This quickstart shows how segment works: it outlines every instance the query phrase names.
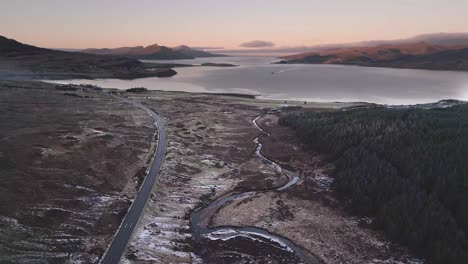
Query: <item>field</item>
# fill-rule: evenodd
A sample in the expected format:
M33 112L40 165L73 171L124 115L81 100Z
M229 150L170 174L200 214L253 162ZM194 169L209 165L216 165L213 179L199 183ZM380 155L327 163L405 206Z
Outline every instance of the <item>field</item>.
M306 250L307 254L318 258L324 263L360 263L374 261L384 263L391 260L418 263L420 261L405 250L387 241L381 233L370 228L367 218L354 217L347 213L330 186L332 180L328 175L334 167L330 164L323 162L321 155L304 152L292 129L278 126L278 114L267 115L259 119L259 124L272 133L270 137L263 138L264 154L279 162L282 166L301 175L297 185L281 193L269 190L285 183L287 179L269 166L256 156L254 138L261 133L252 123L253 119L265 113L265 108L280 108L279 102L258 100L229 96L151 91L146 94L131 95L132 99L141 101L165 117L168 131L168 149L164 166L153 195L147 206L146 211L124 258L124 263L190 263L201 259L207 263L229 263L247 261L251 263L263 263L268 260L274 263L289 263L287 254L274 252L268 245L258 245L245 241L234 241L222 244L196 243L189 220L192 213L211 204L215 199L234 193L240 193L255 190L259 192L253 197L228 203L215 213L212 219L208 219L211 228L222 226L243 227L248 226L260 228L287 238ZM330 111L344 107L354 107L359 105L347 104L308 104L308 111L323 110ZM303 166L307 166L307 173L302 175Z
M0 263L23 263L34 260L34 263L62 263L68 259L81 260L92 263L103 253L126 211L131 199L135 193L138 181L143 177L152 147L155 129L145 112L103 94L93 91L68 91L56 90L55 86L36 82L13 82L1 81L0 86L0 146L0 201Z
M273 242L237 238L221 243L197 240L190 220L196 212L229 195L256 192L252 195L224 204L205 220L208 228L255 228L289 241L320 263L361 263L366 262L385 263L392 260L419 263L408 251L386 240L383 234L373 229L371 219L351 216L332 188L334 165L326 161L322 154L306 151L292 129L278 125L279 111L303 111L296 107L285 108L278 102L252 99L243 96L198 94L156 91L141 93L122 93L124 97L141 102L165 117L168 137L168 146L162 170L146 208L123 257L123 263L190 263L199 260L209 263L227 263L247 261L251 263L289 263L297 261L297 256L274 246ZM56 86L37 82L2 81L0 89L2 117L0 153L2 202L0 209L2 242L0 248L3 263L25 262L39 259L39 263L61 263L67 260L97 263L124 215L142 179L154 145L155 129L146 113L107 94L116 91L85 87ZM308 103L306 112L331 112L348 107L355 108L361 104L321 103ZM281 173L257 154L255 138L261 135L261 154L281 165L288 173ZM299 180L283 191L274 190L292 180L289 175L297 175ZM258 117L258 126L271 133L267 137L252 121Z

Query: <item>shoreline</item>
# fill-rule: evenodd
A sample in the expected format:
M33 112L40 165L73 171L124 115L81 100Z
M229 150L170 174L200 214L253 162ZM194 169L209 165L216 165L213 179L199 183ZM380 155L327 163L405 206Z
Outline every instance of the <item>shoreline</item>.
M146 93L127 93L123 94L166 116L171 116L167 119L168 143L167 156L159 178L138 224L122 261L126 263L131 260L169 262L178 263L197 258L198 249L192 246L190 229L189 212L199 207L204 201L238 191L243 192L250 189L269 189L273 186L282 185L285 179L272 166L267 166L255 154L258 147L251 141L261 133L252 123L252 119L272 108L281 107L281 102L224 95L196 94L182 92L150 91ZM343 249L342 258L373 259L378 255L384 260L391 256L406 257L398 252L390 251L378 245L386 241L373 231L359 228L355 220L342 214L337 208L333 199L322 199L331 203L322 204L319 200L304 195L304 180L300 179L296 184L281 192L258 192L255 197L230 204L225 204L216 214L213 221L213 226L252 226L286 238L300 246L325 258L330 251L316 240L307 240L303 237L314 238L314 228L319 228L318 235L326 237L333 235L339 242L333 244L335 249ZM66 100L81 104L94 101L108 99L107 93L114 93L116 89L104 89L91 94L92 88L76 86L77 90L62 90L49 84L33 81L26 82L0 81L1 85L19 90L25 94L32 92L39 86L48 86L49 92L60 96L77 94L83 96L65 96ZM271 117L259 119L259 125L273 136L260 139L266 156L283 164L281 154L294 153L299 156L299 146L281 135L293 135L283 132L284 127L278 127ZM347 250L347 241L351 241L355 234L368 239L367 246L372 246L373 251L365 254ZM335 104L330 107L320 103L308 105L312 108L306 110L334 111L354 107L349 104ZM227 258L226 256L215 250L204 256L214 261ZM333 233L334 228L346 227L350 230L344 236ZM294 168L303 164L298 160L286 162ZM93 254L90 240L83 254ZM357 249L361 248L362 238L352 245ZM251 258L268 258L259 254ZM314 215L310 213L318 210L322 213ZM316 222L307 221L312 215ZM102 130L101 126L92 126L92 128ZM333 225L329 225L327 219L331 219ZM319 171L327 172L320 166ZM83 259L89 255L80 255ZM314 165L316 160L310 159ZM84 95L94 95L88 98ZM100 244L105 245L107 240ZM231 245L225 244L229 249Z
M145 71L127 71L121 72L117 71L113 72L109 72L87 73L88 72L80 73L45 73L23 72L6 72L4 73L0 72L0 80L15 80L19 81L44 80L56 80L83 79L87 80L106 79L135 80L136 79L153 77L164 78L173 76L177 74L177 72L170 68L157 68L152 69L148 69ZM12 79L8 77L13 77Z
M74 84L89 83L103 87L110 88L126 89L132 87L145 87L149 89L186 92L191 93L229 94L254 95L259 99L290 102L295 100L297 105L312 102L329 103L333 102L346 103L368 103L388 106L426 104L448 99L467 100L465 90L461 84L468 82L468 76L465 72L449 71L429 72L425 70L370 67L365 67L350 65L298 64L294 66L281 65L263 68L257 64L237 67L237 69L225 69L219 68L211 70L207 67L201 67L177 68L178 74L173 78L166 79L146 78L138 78L127 81L129 79L108 77L104 79L83 79L78 76L67 78L63 75L46 81L65 83L70 82ZM286 93L281 89L297 79L297 83L292 83L291 92ZM328 84L324 83L328 80L327 76L338 79L332 81ZM446 82L444 89L440 89L442 82ZM436 94L427 93L438 88ZM241 80L231 79L238 76ZM226 84L221 80L226 77ZM219 87L228 87L223 90ZM319 73L324 72L324 77ZM244 75L247 80L242 80ZM401 80L401 84L395 83ZM333 73L338 75L333 77Z
M441 72L465 73L468 73L468 69L441 69L419 68L402 67L392 66L374 66L370 65L350 64L328 63L305 63L290 61L292 62L284 62L278 61L280 62L274 62L270 64L273 65L319 65L340 66L344 67L349 66L363 68L387 69L408 70L420 71ZM277 58L280 59L282 58Z
M344 101L327 101L313 100L283 99L276 99L266 98L261 94L256 94L229 92L199 92L187 91L155 90L149 90L145 93L127 93L130 95L137 95L151 97L151 94L155 93L182 94L232 97L252 103L257 103L261 105L269 105L269 107L277 107L282 108L295 107L305 109L330 108L339 109L347 108L345 109L368 107L406 108L423 108L446 107L461 104L468 103L468 100L448 98L420 103L406 104L383 104L356 100ZM2 79L2 75L0 73L0 82L40 82L48 84L56 84L66 85L71 84L66 81L73 81L74 79L67 80L41 79ZM125 89L101 87L96 85L105 90L125 93ZM70 83L78 86L87 84L76 84ZM126 89L131 88L129 85ZM91 81L94 79L87 79Z

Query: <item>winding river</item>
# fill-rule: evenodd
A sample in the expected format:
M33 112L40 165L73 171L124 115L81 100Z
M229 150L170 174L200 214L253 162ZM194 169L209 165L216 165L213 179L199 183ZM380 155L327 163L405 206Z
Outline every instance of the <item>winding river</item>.
M195 239L196 245L201 245L205 242L218 242L235 244L237 239L245 239L249 240L257 245L262 245L274 250L283 252L286 255L293 255L298 263L306 263L314 264L321 262L317 259L313 258L306 253L304 249L296 245L288 239L278 235L269 232L263 229L255 227L237 227L227 226L212 228L209 227L213 217L223 206L232 201L236 201L255 197L258 193L272 191L280 192L289 188L298 182L299 177L293 173L283 168L277 163L270 159L264 156L261 152L263 146L260 142L261 137L270 135L267 131L263 130L257 123L258 119L264 115L259 115L252 122L262 133L253 140L256 145L255 154L267 164L274 167L277 172L280 173L288 178L288 182L283 185L270 190L258 191L251 191L240 193L229 193L218 198L213 202L207 206L199 209L192 213L191 218L191 226ZM241 252L237 252L240 255L246 255Z

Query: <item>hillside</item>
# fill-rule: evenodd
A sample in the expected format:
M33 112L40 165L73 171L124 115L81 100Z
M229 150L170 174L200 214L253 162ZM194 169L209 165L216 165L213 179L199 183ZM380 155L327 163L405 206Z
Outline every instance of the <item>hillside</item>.
M468 131L468 104L450 100L434 103L432 107L444 107L427 109L428 105L403 109L374 108L332 112L306 112L281 116L280 123L294 128L301 141L307 145L307 149L326 154L329 161L335 165L333 188L337 191L350 211L358 215L373 217L375 226L384 231L390 239L408 246L416 253L426 257L432 264L468 263L468 181L468 168L465 158L468 154L468 142L466 138ZM447 108L447 104L454 105Z
M165 60L188 59L192 59L195 57L184 54L180 52L167 47L155 44L145 47L141 46L131 47L123 47L111 49L106 48L102 49L85 49L80 52L101 55L116 55L136 59L159 60Z
M437 33L433 34L425 34L416 36L405 40L407 42L421 42L421 41L429 43L435 45L445 45L449 46L458 45L468 45L468 33Z
M187 46L182 45L174 48L170 48L165 46L160 46L156 44L144 47L143 46L129 47L123 47L111 49L107 48L99 49L85 49L80 52L101 55L112 55L121 56L129 58L145 60L170 60L189 59L193 59L197 57L213 57L224 56L210 53L200 50L193 49Z
M463 71L468 70L468 45L464 46L450 46L434 45L423 42L393 45L382 45L370 47L361 47L332 49L316 52L311 52L298 54L282 57L285 61L279 63L329 64L337 64L382 67L423 69L440 70L459 70Z
M424 34L411 37L407 38L390 40L375 40L356 42L357 43L335 44L336 48L364 47L386 45L398 45L411 44L415 43L424 42L433 45L451 46L464 45L468 45L468 33L433 33L431 34ZM333 44L329 45L323 45L321 50L329 48L333 48Z
M0 36L0 77L9 76L36 76L46 78L61 78L74 77L91 78L98 77L103 78L108 77L127 78L157 76L169 76L175 72L170 69L153 69L149 72L146 65L137 60L115 56L105 56L47 49L24 44L8 38Z
M226 55L219 54L215 54L211 53L201 50L191 48L185 45L181 45L172 49L189 56L197 58L214 57L225 57Z

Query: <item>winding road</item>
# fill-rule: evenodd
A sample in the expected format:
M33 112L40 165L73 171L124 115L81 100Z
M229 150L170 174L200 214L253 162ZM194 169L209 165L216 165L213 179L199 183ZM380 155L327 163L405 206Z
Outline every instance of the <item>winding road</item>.
M166 141L165 124L163 118L149 108L138 102L111 95L115 98L121 99L125 102L132 104L146 111L153 120L158 132L157 148L153 156L151 166L137 196L134 200L116 234L110 246L105 253L100 263L105 264L118 264L124 251L142 212L151 193L162 164L164 158L166 147Z
M235 227L229 226L213 228L209 228L209 221L218 210L230 201L243 199L255 196L259 192L255 191L230 194L220 197L208 206L195 211L191 217L192 232L194 231L195 240L199 243L205 239L215 241L220 240L225 241L229 241L237 237L242 237L265 243L279 250L295 255L303 263L311 264L320 262L306 254L304 249L285 238L256 227ZM142 104L131 100L125 99L111 95L114 97L136 106L146 111L154 121L158 131L158 143L150 168L138 194L121 224L110 246L104 255L100 263L103 264L118 264L125 249L153 188L163 161L166 147L166 137L164 120L156 113ZM256 146L255 154L278 171L289 179L287 183L269 191L282 191L297 183L298 177L292 173L284 169L280 165L264 156L261 152L262 144L258 141L261 136L269 136L269 133L263 130L256 122L262 116L258 116L252 123L263 133L254 139Z

